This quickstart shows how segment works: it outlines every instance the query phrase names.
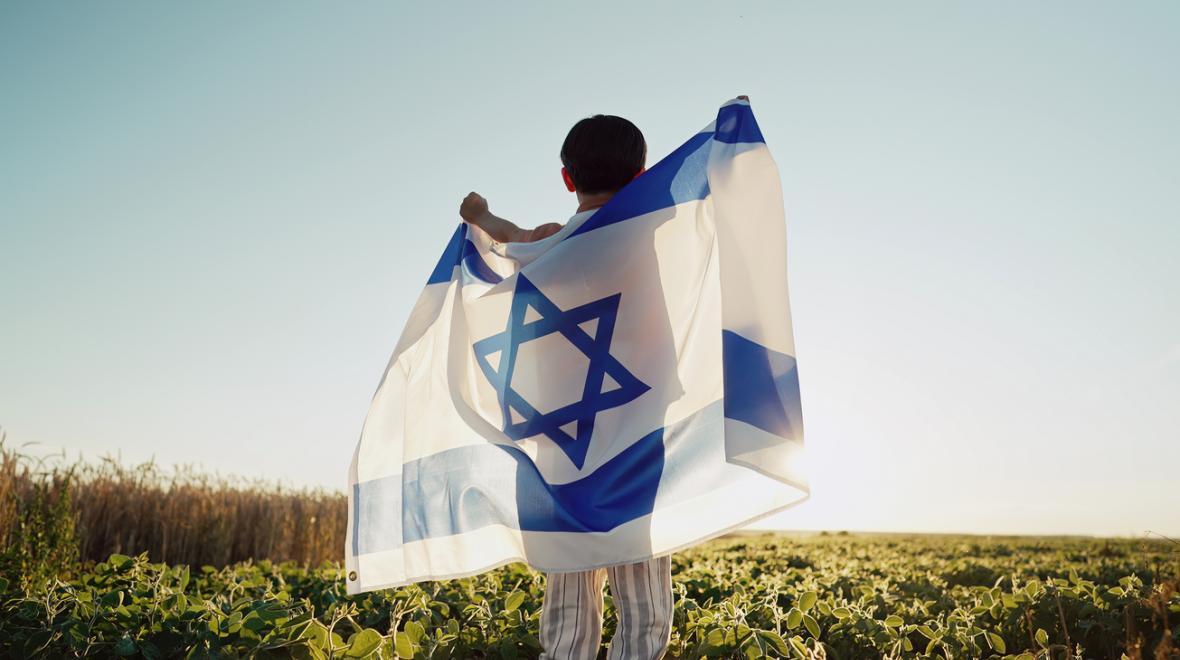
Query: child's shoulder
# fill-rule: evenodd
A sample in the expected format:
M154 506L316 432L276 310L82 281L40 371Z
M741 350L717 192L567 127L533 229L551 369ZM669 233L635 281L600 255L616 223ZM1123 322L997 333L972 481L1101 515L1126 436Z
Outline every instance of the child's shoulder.
M554 222L550 222L541 225L529 231L525 239L526 242L534 242L551 236L562 229L563 224Z

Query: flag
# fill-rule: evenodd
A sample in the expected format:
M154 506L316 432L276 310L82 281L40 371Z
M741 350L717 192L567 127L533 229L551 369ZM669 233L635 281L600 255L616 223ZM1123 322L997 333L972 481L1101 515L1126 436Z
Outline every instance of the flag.
M788 300L785 223L779 174L747 101L737 98L721 106L714 121L595 210L576 214L558 233L535 243L497 243L476 226L459 224L412 311L372 401L351 463L346 554L347 592L357 593L421 581L469 576L518 560L544 571L570 571L639 561L676 551L756 521L808 498L798 377Z

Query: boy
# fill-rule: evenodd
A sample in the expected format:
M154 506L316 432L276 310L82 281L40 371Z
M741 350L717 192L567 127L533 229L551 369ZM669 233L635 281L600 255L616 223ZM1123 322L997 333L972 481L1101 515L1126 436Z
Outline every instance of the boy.
M596 658L601 645L604 581L608 580L619 619L616 633L611 641L609 658L661 659L670 640L673 606L669 555L645 561L584 571L546 574L546 588L540 624L540 639L543 649L542 658ZM569 132L561 148L562 176L568 190L577 194L578 211L570 220L590 215L645 169L646 145L640 130L624 118L607 115L596 115L579 121ZM564 225L549 222L528 231L490 213L486 200L473 191L463 200L459 212L463 220L477 226L501 243L538 241L557 233Z

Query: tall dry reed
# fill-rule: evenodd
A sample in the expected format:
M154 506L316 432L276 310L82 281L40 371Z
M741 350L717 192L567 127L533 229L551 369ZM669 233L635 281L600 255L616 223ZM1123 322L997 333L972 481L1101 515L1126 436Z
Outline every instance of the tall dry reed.
M103 560L112 553L137 554L147 550L152 561L220 566L247 559L291 560L313 565L342 559L346 524L346 496L321 489L293 489L263 481L204 474L187 467L167 469L150 462L130 467L108 458L96 463L63 464L59 461L31 459L6 446L0 434L0 548L11 548L35 532L31 519L42 520L50 502L69 502L58 515L72 516L73 536L81 559Z

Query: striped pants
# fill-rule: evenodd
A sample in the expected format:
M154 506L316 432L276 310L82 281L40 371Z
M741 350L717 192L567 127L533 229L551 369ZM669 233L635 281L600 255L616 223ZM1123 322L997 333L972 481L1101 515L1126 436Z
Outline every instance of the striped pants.
M603 584L608 578L613 601L618 617L618 625L609 647L609 658L613 660L632 659L645 660L662 658L669 642L672 624L673 605L670 556L666 555L646 561L577 572L546 574L546 586L540 622L540 640L543 648L542 659L580 660L596 658L601 645L603 614Z

